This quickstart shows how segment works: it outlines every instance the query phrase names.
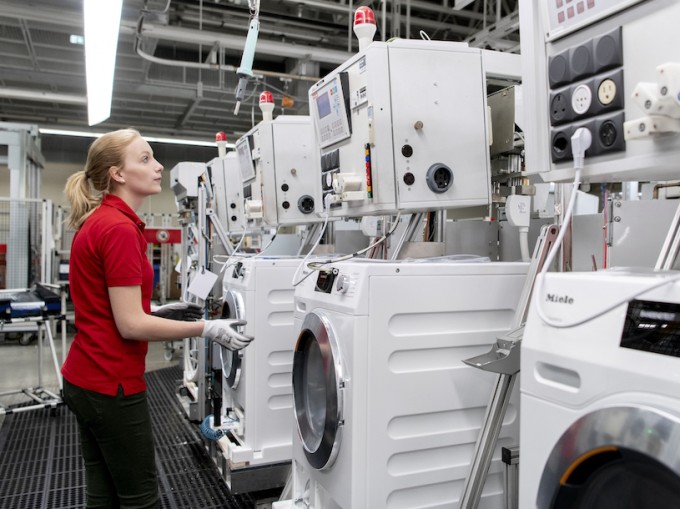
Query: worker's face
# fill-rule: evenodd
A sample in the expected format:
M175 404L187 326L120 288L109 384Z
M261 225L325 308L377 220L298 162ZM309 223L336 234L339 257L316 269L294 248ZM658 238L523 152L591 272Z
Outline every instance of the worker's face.
M138 196L147 196L157 194L161 192L161 182L163 167L159 162L154 159L152 150L148 143L141 137L137 137L127 148L124 160L124 164L123 168L119 169L114 176L114 180L123 184L127 192L133 193Z

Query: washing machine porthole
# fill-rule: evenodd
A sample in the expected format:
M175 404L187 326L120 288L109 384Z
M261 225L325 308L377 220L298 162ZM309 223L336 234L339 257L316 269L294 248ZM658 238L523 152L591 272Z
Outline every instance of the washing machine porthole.
M342 413L342 365L337 343L328 317L319 312L312 312L305 317L295 350L293 364L293 399L298 431L307 459L312 467L321 470L328 468L332 465L339 451L343 418Z
M242 368L243 350L233 351L221 348L221 360L223 371L223 377L226 383L231 388L235 390L238 386L241 378ZM230 290L225 293L223 298L224 304L223 303L221 318L230 319L244 319L245 315L244 303L241 294Z

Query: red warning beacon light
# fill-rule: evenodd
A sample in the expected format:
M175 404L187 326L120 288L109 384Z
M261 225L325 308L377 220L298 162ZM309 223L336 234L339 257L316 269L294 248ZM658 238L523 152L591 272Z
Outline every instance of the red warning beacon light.
M354 16L354 26L367 23L374 25L376 24L374 13L372 9L366 6L361 6L356 9Z
M259 101L259 105L263 115L263 120L272 120L272 113L274 109L274 101L273 94L268 91L264 91L260 94Z
M356 9L354 16L354 21L353 30L359 42L359 51L364 50L373 40L376 30L376 25L374 13L372 9L365 6L361 6Z
M216 133L215 138L218 149L218 155L221 159L226 156L226 151L227 137L225 133L221 131Z

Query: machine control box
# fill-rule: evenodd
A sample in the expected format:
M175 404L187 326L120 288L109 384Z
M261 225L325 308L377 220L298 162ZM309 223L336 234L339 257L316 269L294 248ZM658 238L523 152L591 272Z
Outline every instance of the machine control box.
M392 213L399 211L419 211L488 205L490 198L489 142L487 134L486 83L484 76L481 51L462 43L416 40L396 40L388 43L374 42L312 86L309 91L310 111L316 136L318 177L324 198L322 206L330 205L330 216L354 217Z
M241 233L245 227L244 201L242 181L237 153L233 151L226 154L225 158L215 158L207 164L213 187L214 201L214 209L219 220L224 228L229 232Z
M318 213L321 209L321 184L317 177L319 164L315 149L310 116L288 116L282 115L273 120L263 120L236 143L237 150L245 184L251 187L251 196L246 202L246 212L251 226L274 227L282 225L297 225L318 222L322 220Z

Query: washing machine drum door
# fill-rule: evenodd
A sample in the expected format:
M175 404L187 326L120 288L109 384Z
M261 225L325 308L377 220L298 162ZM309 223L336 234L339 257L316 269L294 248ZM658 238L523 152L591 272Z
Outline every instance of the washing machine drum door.
M339 451L343 418L342 414L343 404L342 398L343 378L342 362L338 344L329 319L323 312L313 311L305 316L294 354L292 382L293 386L294 406L298 430L307 459L312 467L321 470L328 468L333 464Z
M645 509L680 508L680 465L677 461L680 436L680 421L651 409L636 407L611 407L593 412L576 421L563 435L551 453L541 479L537 501L537 508L567 509Z
M223 373L223 377L229 387L233 389L237 388L241 378L243 350L232 351L222 347L221 354ZM221 318L243 320L245 315L244 302L241 294L232 290L228 290L223 297L224 301Z

